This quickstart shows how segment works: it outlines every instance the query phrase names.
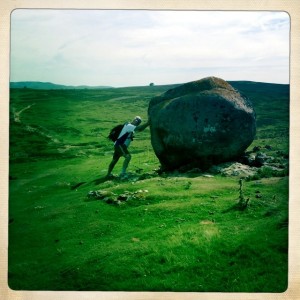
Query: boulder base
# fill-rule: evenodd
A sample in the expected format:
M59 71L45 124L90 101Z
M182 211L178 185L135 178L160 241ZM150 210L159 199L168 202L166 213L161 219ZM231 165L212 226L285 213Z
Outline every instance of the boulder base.
M151 142L154 150L164 170L171 170L188 167L206 169L211 165L232 160L242 155L247 147L251 144L254 138L256 130L255 112L249 100L243 96L228 83L221 79L214 77L209 77L196 81L187 83L170 90L159 96L152 99L149 104L148 113L151 120Z

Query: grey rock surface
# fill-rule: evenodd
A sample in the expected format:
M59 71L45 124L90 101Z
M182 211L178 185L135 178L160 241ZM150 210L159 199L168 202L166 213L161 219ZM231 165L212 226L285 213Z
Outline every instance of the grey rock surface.
M186 83L168 91L161 95L151 99L148 110L148 114L151 120L151 142L156 155L160 161L163 169L170 170L178 169L182 167L198 167L202 169L206 169L214 164L232 160L243 154L245 150L253 141L256 131L256 120L254 110L249 100L225 81L219 78L213 77L208 77L197 81Z

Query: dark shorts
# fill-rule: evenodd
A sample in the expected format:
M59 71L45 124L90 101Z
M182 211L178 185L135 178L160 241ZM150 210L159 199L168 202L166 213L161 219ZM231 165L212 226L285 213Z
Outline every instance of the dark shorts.
M118 159L122 156L125 156L130 153L129 152L126 145L122 144L124 145L119 145L114 147L114 153L113 157L114 159Z

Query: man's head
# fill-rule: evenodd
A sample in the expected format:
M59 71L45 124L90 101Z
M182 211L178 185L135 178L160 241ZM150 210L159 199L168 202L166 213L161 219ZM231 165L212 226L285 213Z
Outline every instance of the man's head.
M136 116L131 123L136 126L137 126L142 122L141 118L142 117Z

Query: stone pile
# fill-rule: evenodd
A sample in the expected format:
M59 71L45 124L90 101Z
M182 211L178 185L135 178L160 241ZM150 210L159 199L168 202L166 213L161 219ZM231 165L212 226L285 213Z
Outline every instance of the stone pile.
M128 201L133 200L145 200L148 192L148 190L143 190L141 189L133 192L127 191L122 192L124 193L118 194L114 193L110 191L102 190L90 191L87 196L88 201L96 200L100 200L110 204L120 205Z

